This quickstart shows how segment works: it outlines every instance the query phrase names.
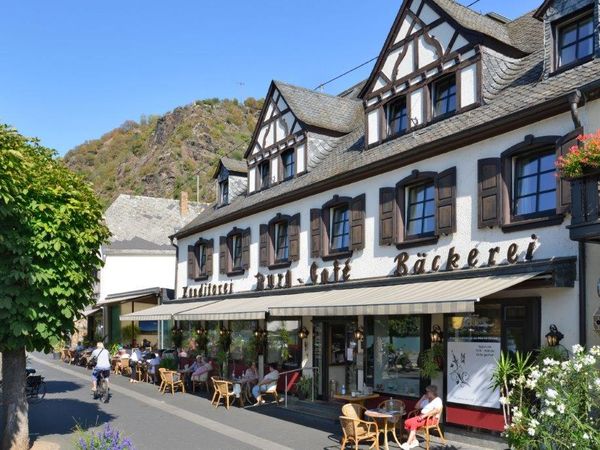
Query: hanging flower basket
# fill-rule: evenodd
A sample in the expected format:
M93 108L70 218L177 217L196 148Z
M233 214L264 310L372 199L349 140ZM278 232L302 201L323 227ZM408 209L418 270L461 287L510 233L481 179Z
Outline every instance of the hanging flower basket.
M567 179L572 180L595 174L600 173L600 129L593 134L581 135L577 137L577 144L571 147L567 154L559 157L555 163L561 177Z

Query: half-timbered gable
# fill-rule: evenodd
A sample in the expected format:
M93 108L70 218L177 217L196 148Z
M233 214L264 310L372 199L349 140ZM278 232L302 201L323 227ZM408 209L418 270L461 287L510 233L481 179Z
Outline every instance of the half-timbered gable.
M487 91L483 87L488 81L483 79L487 75L493 78L498 72L502 75L511 70L510 66L529 53L530 48L522 44L516 29L511 29L501 16L493 15L483 16L450 0L406 0L402 6L371 74L360 95L364 100L366 111L366 145L372 146L451 115L476 107L485 101ZM483 65L489 69L483 74Z
M352 97L331 96L273 80L250 145L245 155L248 162L248 193L253 193L294 178L311 170L325 158L340 137L359 127L362 119L362 103Z

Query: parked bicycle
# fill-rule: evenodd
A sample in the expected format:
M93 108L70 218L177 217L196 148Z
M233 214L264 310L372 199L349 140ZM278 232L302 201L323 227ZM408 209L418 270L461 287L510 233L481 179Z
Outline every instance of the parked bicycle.
M46 383L43 376L35 375L37 370L30 368L26 368L26 386L25 390L27 399L32 403L38 403L45 397L46 393Z

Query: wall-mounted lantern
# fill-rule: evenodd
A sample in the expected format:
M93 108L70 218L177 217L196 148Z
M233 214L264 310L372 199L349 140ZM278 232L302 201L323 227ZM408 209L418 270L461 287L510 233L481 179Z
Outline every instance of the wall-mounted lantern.
M439 325L435 324L432 328L432 330L430 334L431 338L431 343L434 344L438 344L442 342L443 340L443 333Z
M364 330L362 326L359 326L354 332L354 337L356 341L362 341L364 338Z
M302 340L306 339L309 335L310 334L308 330L305 326L302 326L298 331L298 337Z
M564 336L560 331L559 332L556 325L555 324L551 324L549 328L550 331L545 336L547 340L547 343L549 347L555 347L559 345L561 340L565 337Z

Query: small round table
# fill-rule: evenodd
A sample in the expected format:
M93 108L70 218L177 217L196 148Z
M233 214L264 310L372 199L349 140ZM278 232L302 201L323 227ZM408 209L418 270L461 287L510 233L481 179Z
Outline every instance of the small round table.
M402 411L388 411L381 409L373 409L365 411L365 415L374 419L379 419L383 421L384 433L384 449L389 450L388 435L388 421L391 419L398 418L398 421L405 413ZM401 445L397 437L395 432L395 428L392 428L394 439L399 446Z

